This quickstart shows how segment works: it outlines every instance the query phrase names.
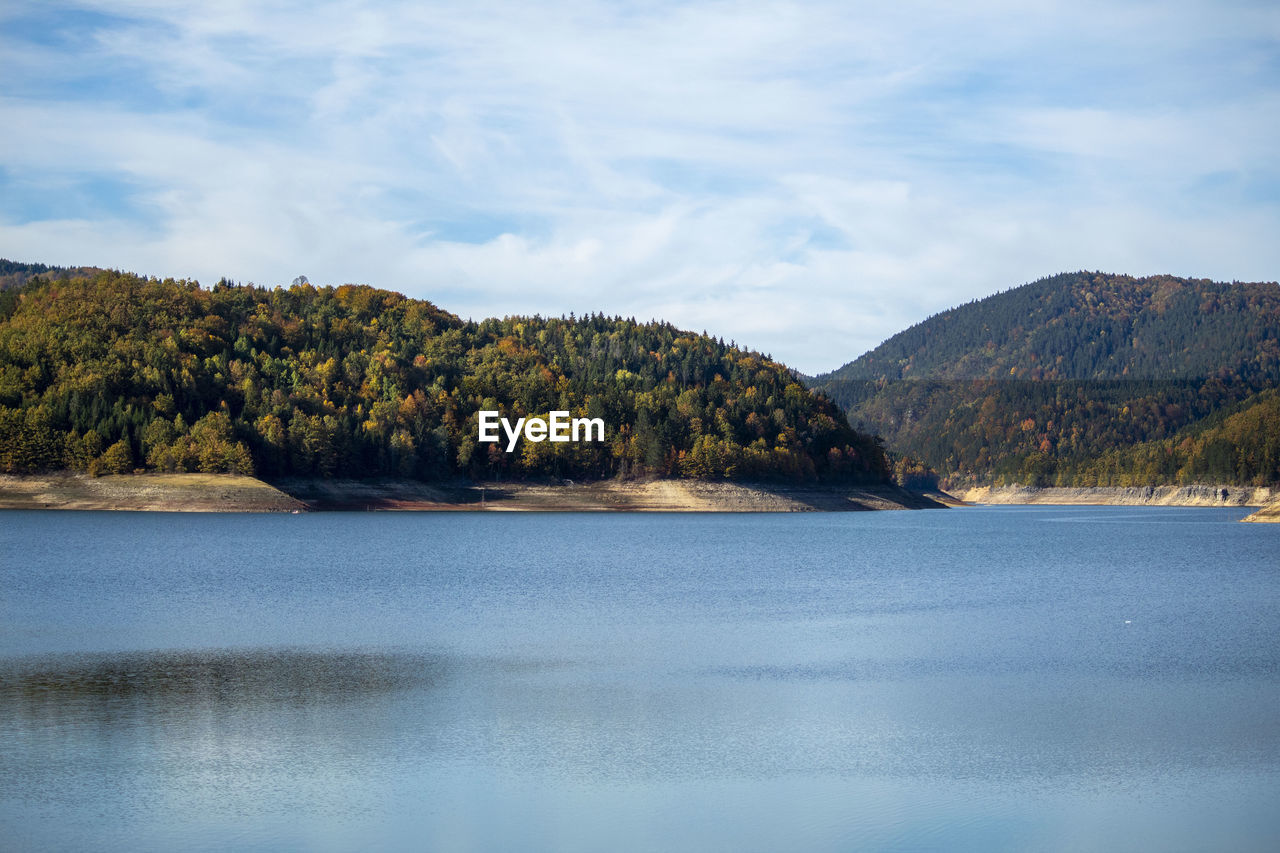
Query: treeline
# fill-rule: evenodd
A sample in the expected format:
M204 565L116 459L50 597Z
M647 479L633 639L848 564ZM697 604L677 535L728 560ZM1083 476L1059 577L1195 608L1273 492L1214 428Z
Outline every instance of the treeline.
M1258 486L1280 484L1280 391L1271 388L1226 411L1219 412L1170 438L1105 451L1075 472L1072 479L1080 484L1129 486L1153 483L1224 483Z
M101 473L139 470L255 473L261 476L476 478L643 476L748 479L884 481L889 465L878 442L851 429L839 407L805 389L785 367L769 358L667 325L600 316L463 321L425 301L365 286L262 288L223 281L209 290L192 283L101 271L89 277L36 275L0 301L0 471L27 472L66 468ZM477 412L494 409L512 419L563 410L576 417L603 418L608 432L604 443L521 442L515 453L478 441Z

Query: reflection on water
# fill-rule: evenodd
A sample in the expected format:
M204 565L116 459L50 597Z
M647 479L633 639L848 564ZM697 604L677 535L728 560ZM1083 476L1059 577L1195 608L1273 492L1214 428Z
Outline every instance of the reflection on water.
M179 713L233 707L246 703L306 705L330 704L370 698L396 691L428 689L447 675L443 656L287 649L252 649L248 650L186 650L114 654L42 656L0 661L0 701L6 709L24 713L61 712L72 706L107 715L125 706L145 706L161 713Z
M418 763L436 754L448 713L433 710L433 700L457 664L437 654L305 649L214 649L83 655L31 656L0 661L0 827L6 830L1 848L7 850L270 849L350 849L350 838L334 848L333 826L376 811L394 789L388 769L403 771L406 752Z

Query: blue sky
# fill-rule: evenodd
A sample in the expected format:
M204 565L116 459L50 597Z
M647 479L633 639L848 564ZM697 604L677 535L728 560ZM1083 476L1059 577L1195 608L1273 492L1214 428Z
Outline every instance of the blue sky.
M319 284L363 282L425 298L464 316L590 312L663 319L768 352L808 373L832 369L931 313L1053 273L1079 269L1247 280L1280 278L1280 6L1270 2L679 3L157 2L147 0L71 3L6 1L0 17L0 257L57 264L109 266L152 275L286 284L300 273Z

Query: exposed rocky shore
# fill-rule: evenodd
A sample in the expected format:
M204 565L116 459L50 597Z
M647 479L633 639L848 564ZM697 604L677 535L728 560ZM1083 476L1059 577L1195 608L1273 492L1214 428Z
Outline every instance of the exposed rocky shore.
M48 509L201 512L288 512L306 509L303 503L272 486L255 478L223 474L141 474L92 477L86 474L55 473L35 476L0 475L0 509Z
M1280 500L1276 500L1254 513L1241 520L1249 522L1280 523Z
M413 481L284 480L272 485L253 478L210 474L144 474L91 477L83 474L61 473L38 476L0 476L0 509L38 509L273 512L320 510L525 511L698 511L745 512L846 511L936 508L946 505L942 500L890 486L788 486L676 480L530 483L425 483Z
M1280 522L1280 489L1206 485L1146 487L1040 488L1020 486L974 488L950 494L912 492L892 486L858 486L751 484L678 480L572 482L511 482L495 483L287 479L271 485L251 477L216 474L142 474L93 477L70 472L31 476L0 475L0 509L47 509L209 512L382 511L572 511L763 512L852 511L940 508L965 504L1208 506L1262 507L1244 521Z
M935 508L944 506L936 500L892 486L851 487L821 485L788 486L680 480L572 482L541 483L529 482L430 484L405 481L284 480L279 486L315 509L541 511L689 511L738 512L848 511Z
M1025 486L986 487L964 490L953 493L967 503L988 504L1112 505L1189 506L1264 506L1280 497L1274 489L1263 487L1247 487L1220 485L1189 485L1183 486L1111 487L1048 487L1040 488Z

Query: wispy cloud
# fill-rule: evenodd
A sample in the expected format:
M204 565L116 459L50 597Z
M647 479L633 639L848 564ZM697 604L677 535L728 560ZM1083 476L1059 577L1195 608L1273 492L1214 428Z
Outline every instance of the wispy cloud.
M465 316L599 311L665 319L767 351L809 372L833 368L929 313L1047 274L1077 268L1275 280L1280 232L1280 14L1272 3L909 3L861 9L850 3L362 3L114 2L10 2L0 12L0 255L54 263L99 263L154 274L285 283L301 272L318 282L363 281L428 298Z

